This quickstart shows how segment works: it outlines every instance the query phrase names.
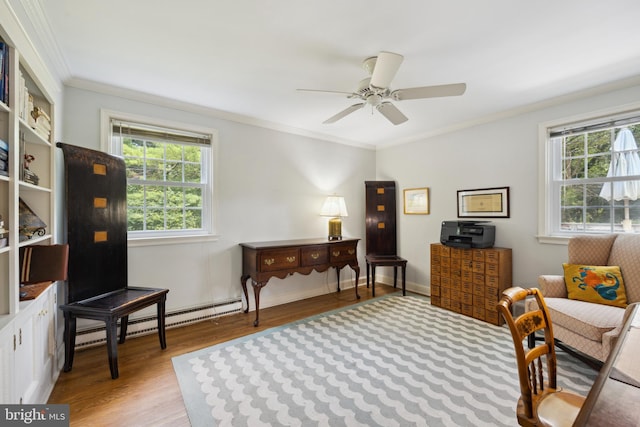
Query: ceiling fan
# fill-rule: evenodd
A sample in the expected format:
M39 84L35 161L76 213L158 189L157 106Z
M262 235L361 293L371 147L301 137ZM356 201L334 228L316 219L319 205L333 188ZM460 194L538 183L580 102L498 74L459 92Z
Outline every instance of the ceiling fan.
M346 94L348 99L357 99L364 101L352 105L324 121L324 125L333 123L358 110L369 104L395 125L399 125L409 119L392 103L386 99L397 101L461 95L466 91L466 83L428 86L391 90L390 85L404 58L401 54L382 51L376 56L365 59L361 66L369 73L370 77L361 80L356 91L352 93L347 92L307 89L297 89L300 91L321 92Z

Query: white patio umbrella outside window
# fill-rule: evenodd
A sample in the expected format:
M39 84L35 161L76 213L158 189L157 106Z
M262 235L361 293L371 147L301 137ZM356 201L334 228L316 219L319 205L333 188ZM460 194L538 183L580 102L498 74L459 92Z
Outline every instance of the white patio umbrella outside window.
M628 128L624 128L619 131L613 145L613 151L607 177L619 177L640 175L640 156L638 153L638 148L632 132ZM631 231L631 220L629 214L629 200L637 200L640 196L640 180L631 180L627 181L618 181L610 183L604 183L599 196L609 201L613 200L617 201L624 200L625 218L622 222L623 229L626 231Z

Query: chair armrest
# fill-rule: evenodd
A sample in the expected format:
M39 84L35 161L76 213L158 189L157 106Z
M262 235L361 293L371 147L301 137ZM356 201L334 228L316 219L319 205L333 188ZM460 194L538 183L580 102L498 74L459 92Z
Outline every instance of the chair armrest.
M564 276L558 275L542 275L538 277L538 285L541 290L544 297L561 298L567 298L567 293L565 284L564 280Z
M611 351L615 346L617 340L621 333L623 328L627 321L635 305L640 304L640 303L631 303L625 308L625 312L623 316L622 322L613 329L603 334L602 340L603 350L603 354L607 356L609 355Z

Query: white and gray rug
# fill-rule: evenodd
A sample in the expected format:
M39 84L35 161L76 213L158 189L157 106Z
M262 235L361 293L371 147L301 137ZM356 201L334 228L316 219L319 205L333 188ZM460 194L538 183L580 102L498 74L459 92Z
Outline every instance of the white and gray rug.
M516 426L515 406L519 395L518 377L511 338L508 328L495 326L432 306L427 298L416 296L392 296L373 300L173 358L173 362L192 426L474 426ZM558 385L586 396L597 373L558 349Z

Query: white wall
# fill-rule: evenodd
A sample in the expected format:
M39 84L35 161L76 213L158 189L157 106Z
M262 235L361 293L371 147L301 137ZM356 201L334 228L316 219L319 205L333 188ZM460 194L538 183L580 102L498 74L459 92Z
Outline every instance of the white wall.
M64 142L94 148L99 148L99 109L104 108L217 128L219 132L219 222L220 238L217 242L130 248L130 284L169 287L168 311L214 302L223 302L240 296L240 242L312 237L326 235L327 219L317 215L325 195L335 192L345 195L350 215L344 219L344 234L364 239L364 181L369 179L396 180L398 187L398 224L399 254L408 260L407 280L409 289L429 293L429 244L439 240L441 221L456 218L456 190L510 186L511 218L492 220L496 226L496 246L513 248L514 283L527 286L535 285L539 273L561 273L561 264L566 258L566 246L539 243L537 239L539 151L538 127L540 123L635 102L640 95L640 85L558 103L550 106L415 142L373 151L311 139L83 89L65 88ZM295 275L284 280L272 279L261 292L261 306L265 307L333 291L335 287L334 272L314 273L310 277ZM430 188L430 215L403 215L402 210L402 189L425 186ZM364 276L363 240L359 247L360 265Z
M64 143L96 149L100 149L100 112L101 108L215 128L219 131L218 170L218 224L220 239L213 242L142 247L130 247L129 252L129 285L168 287L167 312L240 298L241 252L238 243L327 236L327 218L318 215L327 194L338 193L345 196L349 216L343 219L343 235L364 238L364 180L375 178L375 151L342 145L279 132L204 115L84 89L65 86ZM307 276L294 275L284 280L273 278L261 293L261 308L268 306L334 291L336 279L334 270ZM360 265L364 266L364 240L359 246ZM342 274L343 281L353 277L350 268L345 268ZM251 309L254 309L252 292L250 288ZM135 317L152 313L151 308Z
M513 248L513 278L515 284L530 286L537 284L537 275L562 273L561 263L566 261L566 245L542 244L537 241L539 156L538 127L540 123L636 102L640 96L640 85L556 105L426 139L421 141L380 150L377 154L377 179L396 179L400 195L403 188L430 187L430 215L399 215L399 254L408 259L407 280L423 288L430 282L429 244L439 241L441 220L457 220L457 190L510 186L510 218L491 219L496 226L496 246ZM402 208L399 200L399 214Z

